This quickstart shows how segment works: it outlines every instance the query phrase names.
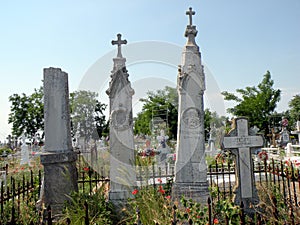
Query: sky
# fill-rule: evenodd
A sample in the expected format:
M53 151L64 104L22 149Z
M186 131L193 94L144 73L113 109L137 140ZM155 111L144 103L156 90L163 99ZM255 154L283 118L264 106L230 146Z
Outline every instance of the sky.
M300 0L254 0L250 1L230 0L135 0L126 1L66 0L38 1L28 0L26 1L1 1L0 6L0 73L1 77L0 100L0 140L4 140L9 133L11 125L7 123L11 105L8 99L12 94L33 93L34 89L42 86L43 68L58 67L69 74L69 88L71 92L87 88L98 92L100 100L107 103L109 98L105 95L113 64L112 58L116 56L116 46L111 46L111 40L115 40L118 33L122 33L122 38L127 40L128 44L123 47L123 55L127 60L127 67L132 85L136 92L133 102L135 114L142 108L137 99L145 96L146 92L162 88L166 85L176 87L177 67L180 63L181 51L186 42L184 32L189 18L184 14L191 6L196 13L192 20L198 31L196 41L199 46L207 80L204 106L221 115L225 113L230 104L221 100L220 91L234 92L238 88L257 85L261 82L266 71L270 70L275 88L282 90L281 100L276 110L280 112L288 109L288 103L295 95L300 93Z

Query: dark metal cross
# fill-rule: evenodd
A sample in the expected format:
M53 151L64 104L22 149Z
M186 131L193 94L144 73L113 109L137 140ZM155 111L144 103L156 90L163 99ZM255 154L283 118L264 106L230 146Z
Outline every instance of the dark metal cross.
M188 25L192 26L192 16L195 15L195 11L192 11L192 6L191 8L190 6L189 11L186 11L186 15L189 15L189 20L190 24Z
M112 45L116 45L118 46L118 50L117 57L122 58L121 49L121 45L123 44L127 44L127 40L121 40L121 34L117 34L117 38L119 38L115 41L116 40L112 40Z

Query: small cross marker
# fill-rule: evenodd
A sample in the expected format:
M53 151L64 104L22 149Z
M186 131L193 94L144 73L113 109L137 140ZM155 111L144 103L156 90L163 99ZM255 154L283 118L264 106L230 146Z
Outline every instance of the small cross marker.
M119 39L115 40L112 40L112 45L116 45L118 46L118 50L117 57L122 58L121 49L121 45L123 44L127 44L127 40L121 40L121 34L117 34L117 38Z
M191 6L187 12L186 10L186 15L189 15L189 25L192 26L192 16L195 15L195 11L192 11L192 7Z

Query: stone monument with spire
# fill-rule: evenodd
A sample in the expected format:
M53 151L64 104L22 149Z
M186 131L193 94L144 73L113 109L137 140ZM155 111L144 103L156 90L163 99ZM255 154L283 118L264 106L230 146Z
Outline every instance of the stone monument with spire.
M113 59L114 63L108 90L106 92L109 97L110 127L109 141L110 155L110 187L109 198L113 204L118 205L122 204L130 195L135 185L136 187L136 176L134 164L134 142L133 129L132 106L132 97L134 93L128 78L129 75L125 65L126 59L122 57L121 49L121 45L128 42L125 40L121 40L121 34L117 34L117 41L112 41L112 45L118 45L117 57Z
M205 89L205 78L199 48L195 42L195 38L197 34L196 26L193 25L192 20L192 16L196 13L190 8L186 13L189 17L189 25L186 26L185 37L187 37L187 42L183 49L182 56L182 64L179 66L178 71L177 88L179 96L178 123L177 143L175 169L175 181L173 187L173 195L175 199L179 199L182 195L200 202L206 202L209 195L207 177L207 168L205 158L205 147L204 124L204 115L203 96Z

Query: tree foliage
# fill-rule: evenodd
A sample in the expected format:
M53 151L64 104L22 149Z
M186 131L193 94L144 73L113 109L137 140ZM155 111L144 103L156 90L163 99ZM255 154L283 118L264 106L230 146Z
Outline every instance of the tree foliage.
M176 89L171 87L166 86L163 90L158 90L155 92L148 92L146 97L139 100L144 103L142 110L142 112L138 113L135 119L134 130L135 134L145 134L149 135L152 131L153 120L160 118L162 121L167 122L168 126L167 134L172 138L176 137L177 133L178 108L178 95Z
M224 99L228 101L233 101L238 104L232 108L228 108L228 112L233 114L235 116L244 116L249 118L250 127L255 125L260 129L265 131L265 133L268 133L268 123L269 117L274 111L280 99L281 90L273 88L274 82L271 78L271 74L268 70L267 73L263 76L263 80L259 83L257 87L247 87L244 89L236 89L237 95L226 91L222 92L222 95L224 95Z
M103 132L107 129L107 125L105 121L104 111L108 105L100 103L97 99L98 94L90 91L81 90L70 93L70 103L71 113L72 129L73 135L77 134L82 137L87 141L92 138L95 139L99 139L99 133L101 138Z
M89 91L75 91L74 93L70 93L70 101L72 128L72 132L74 135L77 131L81 135L88 138L92 137L97 139L108 132L108 124L105 117L104 112L107 106L106 104L100 103L97 99L97 94ZM33 94L29 95L24 94L14 94L8 98L11 103L10 111L8 122L12 124L12 134L19 137L23 132L32 139L38 130L44 130L44 116L43 89L41 86L39 89L35 89Z
M8 122L12 124L12 134L18 137L24 132L28 137L34 137L35 133L39 130L44 130L44 119L43 88L36 89L31 95L22 94L20 95L18 94L14 94L9 97L9 101L11 102L10 112Z
M290 110L289 111L290 117L292 121L293 122L297 122L295 121L300 120L300 94L298 94L293 97L289 103Z
M135 134L145 134L149 135L153 132L152 128L153 120L156 116L161 118L162 121L168 121L168 135L172 138L177 138L178 114L178 94L176 88L166 86L163 90L157 90L157 92L148 92L146 98L140 99L144 104L141 112L137 114L137 116L135 119L134 130ZM209 131L212 124L216 124L218 128L221 127L224 120L226 119L223 117L219 117L216 112L212 112L208 109L205 109L204 121L205 133L206 137Z

